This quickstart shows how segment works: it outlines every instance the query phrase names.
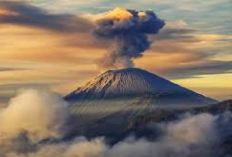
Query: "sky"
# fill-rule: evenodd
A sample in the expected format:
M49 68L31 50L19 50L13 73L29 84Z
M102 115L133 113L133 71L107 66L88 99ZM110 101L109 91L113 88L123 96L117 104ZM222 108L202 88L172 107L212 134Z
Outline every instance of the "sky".
M63 95L67 94L103 71L96 67L96 60L100 58L107 50L110 44L107 40L99 40L91 32L91 17L118 7L137 10L151 10L155 12L158 17L164 20L166 24L161 31L150 39L154 41L149 50L146 51L143 56L134 60L135 67L145 69L202 94L220 100L224 100L232 98L232 21L231 17L232 11L232 0L143 0L139 1L135 0L65 0L28 0L22 1L14 0L0 1L0 103L4 104L13 95L20 89L31 87L42 87L49 88L62 94Z

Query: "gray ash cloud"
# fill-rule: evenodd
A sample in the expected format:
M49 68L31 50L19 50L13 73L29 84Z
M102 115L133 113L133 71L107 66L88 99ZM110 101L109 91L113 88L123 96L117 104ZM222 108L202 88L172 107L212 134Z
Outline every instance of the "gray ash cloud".
M112 11L102 14L98 15L96 22L96 28L94 32L99 39L103 38L112 41L112 45L110 46L108 51L98 62L98 64L101 69L116 69L132 67L134 66L133 59L138 58L142 56L144 51L150 48L151 40L150 42L147 36L157 34L161 28L165 25L165 22L159 18L157 16L153 11L142 11L128 10L120 8L117 8Z

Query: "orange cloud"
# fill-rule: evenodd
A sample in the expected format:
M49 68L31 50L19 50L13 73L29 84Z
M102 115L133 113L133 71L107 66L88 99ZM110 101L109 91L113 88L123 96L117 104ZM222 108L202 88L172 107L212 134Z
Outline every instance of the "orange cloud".
M95 65L95 60L100 58L107 49L107 45L109 45L109 41L96 39L91 33L91 26L82 31L84 25L76 26L76 22L84 20L77 15L67 16L63 16L64 20L57 15L46 12L42 9L41 25L33 25L37 22L30 24L27 20L22 23L1 23L0 28L0 69L6 69L0 72L0 85L15 84L44 84L62 93L67 93L75 88L79 84L81 84L99 72ZM201 85L204 89L208 89L213 84L214 77L218 82L218 86L214 87L215 91L220 88L226 88L226 85L231 83L227 81L232 78L226 74L217 79L218 74L225 73L229 73L232 63L231 52L230 54L232 35L208 34L200 34L190 27L183 21L171 22L167 20L167 25L155 38L156 40L149 50L145 52L144 56L135 60L136 66L175 80L178 83L190 88L199 89ZM22 11L15 12L11 7L6 8L0 7L0 18L4 16L18 16ZM107 13L111 16L127 18L130 16L118 8L118 12L117 16ZM50 16L55 22L53 26L47 23ZM12 86L4 90L8 93L16 89ZM196 81L193 77L203 77L205 80ZM48 18L45 25L42 24L45 17ZM210 93L209 90L203 90L203 93ZM38 18L31 17L28 19L38 20ZM229 53L222 53L225 48ZM219 81L220 80L226 80L224 84ZM204 75L210 71L211 75ZM9 69L17 69L15 72ZM208 51L218 51L217 53ZM178 76L178 80L176 80L175 76ZM0 94L5 92L0 90ZM54 17L59 18L55 21ZM143 15L142 11L139 16ZM228 89L232 89L229 85ZM179 78L186 78L181 80ZM65 29L65 31L60 30Z
M16 12L7 10L8 9L1 8L1 5L0 7L0 17L3 16L9 15L13 16L17 16L18 14Z

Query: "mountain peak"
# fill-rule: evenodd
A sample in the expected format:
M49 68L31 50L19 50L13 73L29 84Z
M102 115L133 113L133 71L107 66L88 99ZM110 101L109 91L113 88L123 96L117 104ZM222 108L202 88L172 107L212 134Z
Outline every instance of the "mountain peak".
M83 86L78 88L73 92L66 96L66 100L71 101L76 101L86 99L118 99L127 98L129 99L137 97L141 97L149 95L155 99L162 98L162 102L167 102L167 100L163 100L168 98L168 102L178 103L182 102L181 99L185 103L189 101L189 103L195 102L201 104L212 103L213 100L205 97L192 91L182 87L154 74L144 70L136 68L129 68L127 69L113 70L109 70L98 76Z

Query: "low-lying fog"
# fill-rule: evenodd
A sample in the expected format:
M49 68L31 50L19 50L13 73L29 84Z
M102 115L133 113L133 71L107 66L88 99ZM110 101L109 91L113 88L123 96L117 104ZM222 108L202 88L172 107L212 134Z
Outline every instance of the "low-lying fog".
M5 157L132 157L175 157L179 156L186 157L194 156L203 157L216 157L220 156L222 152L218 151L222 142L229 134L232 130L231 123L232 115L229 111L219 115L204 114L193 115L187 114L183 115L177 120L170 122L165 122L154 124L154 129L159 129L161 134L156 141L149 141L144 138L136 139L132 135L112 146L105 143L104 137L98 137L90 141L89 141L84 137L76 137L68 141L55 143L41 142L46 139L58 139L63 137L67 129L67 121L70 117L69 108L69 104L63 100L61 96L48 90L27 89L22 91L15 97L11 99L7 107L0 110L0 156Z

